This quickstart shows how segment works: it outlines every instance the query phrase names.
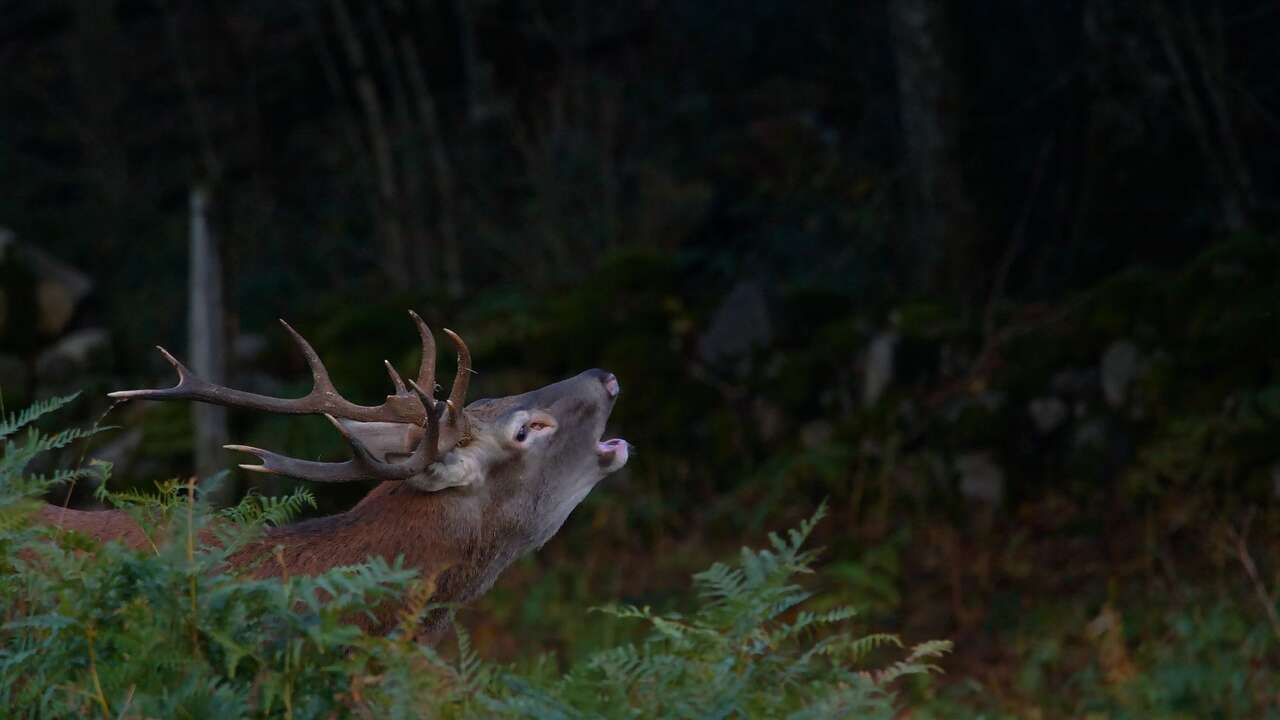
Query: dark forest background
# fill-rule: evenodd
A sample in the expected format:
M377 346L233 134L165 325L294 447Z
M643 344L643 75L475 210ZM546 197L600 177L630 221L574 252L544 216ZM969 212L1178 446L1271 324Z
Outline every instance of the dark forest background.
M111 389L168 385L171 372L152 344L190 356L189 292L213 315L214 360L232 386L286 394L306 392L307 369L273 319L284 316L316 345L348 398L374 403L390 390L380 361L413 367L417 342L406 308L464 335L476 358L473 398L518 392L596 365L617 373L624 389L611 429L640 448L627 469L600 486L548 546L507 573L492 594L463 615L485 657L579 656L623 631L581 609L611 598L664 607L691 572L764 530L790 525L828 498L821 583L835 598L862 606L867 626L957 642L943 679L919 691L941 714L1258 716L1280 712L1280 341L1280 5L1255 0L738 2L536 0L30 1L0 0L0 386L6 411L55 393L81 389L80 417L98 419ZM190 408L134 402L106 416L118 428L86 451L115 463L114 484L140 487L197 470ZM230 413L228 434L237 441L313 457L342 457L342 442L323 421ZM317 488L324 513L350 506L366 488ZM283 492L290 481L228 476L225 489ZM192 264L193 226L209 232L217 251ZM202 477L235 463L229 453L199 459Z

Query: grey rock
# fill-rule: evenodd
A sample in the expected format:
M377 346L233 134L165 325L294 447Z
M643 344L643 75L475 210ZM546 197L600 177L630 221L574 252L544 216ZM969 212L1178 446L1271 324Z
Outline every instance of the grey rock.
M1055 396L1035 398L1029 402L1028 411L1038 432L1042 434L1048 434L1060 426L1067 416L1068 412L1066 404Z
M768 441L773 440L780 436L784 429L785 417L782 411L776 405L758 397L752 404L752 409L757 429L762 439Z
M993 459L988 451L980 451L961 455L956 458L955 464L960 476L960 491L964 497L996 506L1002 503L1005 487L1005 475L1003 470Z
M110 346L110 334L105 328L86 328L68 334L56 343L39 354L35 361L35 371L38 378L48 381L55 381L67 379L104 359Z
M868 348L863 379L863 407L872 407L878 402L893 381L895 351L898 340L897 334L892 332L882 332L873 339Z
M1106 446L1108 437L1106 424L1101 420L1096 418L1079 424L1072 439L1074 446L1078 449L1100 449Z
M1137 346L1129 340L1119 340L1111 344L1104 353L1101 359L1101 383L1105 400L1112 408L1118 408L1124 404L1129 386L1138 374L1140 358Z
M824 420L818 420L806 424L801 428L800 435L802 445L806 448L812 448L819 447L829 442L833 434L833 429L832 424Z
M1090 369L1067 369L1056 372L1050 379L1050 390L1056 394L1070 396L1088 393L1096 385L1097 379L1096 372Z
M73 316L78 305L93 290L93 283L89 276L36 246L18 241L12 231L0 227L0 261L14 258L31 272L36 281L37 326L44 335L55 336L63 332Z
M974 399L975 403L989 412L997 412L1004 406L1006 399L1006 395L1003 391L993 390L988 390L981 393Z
M708 328L698 340L698 353L708 363L718 363L742 357L754 349L768 346L774 339L768 304L764 290L759 283L749 280L742 280L736 284L721 302L712 315Z

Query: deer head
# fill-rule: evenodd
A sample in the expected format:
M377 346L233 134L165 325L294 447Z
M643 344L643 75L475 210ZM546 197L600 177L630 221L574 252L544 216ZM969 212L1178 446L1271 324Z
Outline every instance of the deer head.
M163 348L158 348L178 373L178 383L170 388L110 392L116 399L189 400L277 413L325 415L350 446L352 458L341 462L319 462L290 457L255 447L229 444L226 448L255 456L260 463L240 465L248 471L281 474L318 482L383 481L349 512L271 530L263 543L267 547L284 545L284 563L261 563L259 574L312 573L379 554L390 560L399 556L437 579L437 601L466 601L485 591L511 561L546 542L601 479L626 464L631 446L621 439L600 439L621 386L611 373L595 369L524 394L464 404L471 372L471 354L459 335L444 329L457 350L457 371L447 399L435 399L435 338L419 316L410 311L422 344L422 361L415 378L406 381L386 362L395 392L378 406L357 405L340 396L313 347L284 321L313 373L313 390L299 399L281 399L219 386L199 378ZM100 520L64 514L55 523L103 528Z

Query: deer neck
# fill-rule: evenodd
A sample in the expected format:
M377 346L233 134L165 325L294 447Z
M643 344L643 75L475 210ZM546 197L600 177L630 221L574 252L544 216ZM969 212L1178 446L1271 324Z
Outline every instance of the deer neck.
M273 528L255 546L254 556L281 547L281 553L275 558L266 558L255 573L260 576L297 575L315 575L336 567L362 563L372 556L378 556L390 563L401 557L405 565L419 570L424 577L437 574L450 567L465 563L475 540L467 522L465 504L441 494L425 495L399 483L388 482L379 485L350 511Z

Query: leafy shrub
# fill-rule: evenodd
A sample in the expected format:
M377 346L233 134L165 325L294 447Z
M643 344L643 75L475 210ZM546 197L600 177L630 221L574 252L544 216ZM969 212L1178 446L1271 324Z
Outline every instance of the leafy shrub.
M815 553L802 547L822 512L784 536L770 535L770 549L743 550L736 564L719 563L693 578L702 603L690 615L652 613L648 608L612 607L602 611L650 625L644 641L601 651L562 673L545 661L525 673L481 661L461 629L451 656L415 641L413 634L433 589L431 579L379 558L314 576L259 581L227 569L227 558L270 524L284 522L311 500L303 491L277 500L251 496L230 511L214 512L197 500L193 484L163 483L156 494L99 494L131 514L146 530L152 546L136 551L115 543L102 544L30 520L41 492L60 481L95 473L105 482L110 471L104 464L37 477L24 472L31 459L91 433L74 429L50 436L29 428L22 443L8 438L71 399L53 399L1 422L0 509L0 708L17 717L420 717L424 716L589 717L827 717L853 714L891 718L895 712L894 680L929 673L948 642L918 644L890 664L868 662L871 652L902 647L892 634L855 635L847 628L854 611L844 607L817 614L800 608L812 595L793 581L811 570ZM386 637L365 634L349 621L353 615L392 598L408 598L399 628Z

